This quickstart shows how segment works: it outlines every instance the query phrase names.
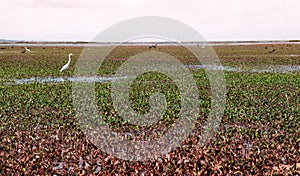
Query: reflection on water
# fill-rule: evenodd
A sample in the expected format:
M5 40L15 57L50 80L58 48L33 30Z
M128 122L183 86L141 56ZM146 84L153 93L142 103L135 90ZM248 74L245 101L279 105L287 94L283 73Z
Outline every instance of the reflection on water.
M128 78L128 76L121 77L107 76L105 77L95 76L93 77L65 77L67 78L61 77L37 77L18 79L0 79L0 85L5 85L26 84L39 83L43 84L52 83L60 83L65 81L76 82L82 82L91 83L96 82L100 83L109 82L113 82L117 80L124 79ZM199 69L218 70L230 72L235 72L256 73L283 73L287 74L294 73L300 73L300 65L271 65L263 67L255 68L242 68L227 66L204 65L203 65L187 65L188 68L193 69Z
M298 54L291 54L287 56L296 57L300 57L300 55Z
M186 67L190 68L199 69L217 70L225 71L238 72L243 71L239 68L236 68L228 66L223 66L207 65L189 65Z
M103 83L104 82L108 82L115 81L119 79L124 79L127 77L98 77L94 76L96 77L69 77L65 78L61 77L36 77L19 79L7 80L2 80L6 85L19 84L25 84L40 83L44 84L49 83L58 83L66 81L75 82L84 82L88 83L97 82Z
M234 72L242 72L261 73L295 73L300 72L300 66L298 65L271 65L263 67L255 68L244 68L244 69L236 67L224 66L205 65L188 65L188 68L199 69L219 70L223 71Z
M300 70L300 66L296 65L273 65L271 66L270 66L266 68L259 69L255 69L251 70L251 72L266 73L290 73L299 72Z
M14 80L16 84L28 84L36 82L39 83L46 83L53 82L51 83L60 82L64 81L64 79L60 77L59 78L45 77L46 78L38 77L32 77L32 78L16 79Z

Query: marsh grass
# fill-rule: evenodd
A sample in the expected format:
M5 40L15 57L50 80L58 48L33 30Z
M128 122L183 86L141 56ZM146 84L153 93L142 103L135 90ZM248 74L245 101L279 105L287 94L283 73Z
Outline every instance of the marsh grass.
M200 105L200 111L194 134L184 141L182 146L155 161L139 162L132 162L120 160L102 152L86 139L77 122L72 101L72 83L67 81L54 84L41 84L37 83L20 85L5 85L6 79L54 76L73 76L75 62L84 48L76 47L32 47L32 53L21 53L23 47L13 47L0 52L0 72L1 84L0 115L1 119L0 128L1 141L0 146L0 174L14 173L25 174L109 174L164 173L172 175L191 174L234 174L240 172L246 174L299 174L300 123L300 78L298 73L292 73L288 74L276 73L225 72L227 91L227 103L225 112L217 134L202 148L196 146L202 123L206 120L210 111L211 92L209 82L203 70L191 69L199 89ZM151 126L141 127L128 123L118 115L113 106L110 96L111 83L96 83L97 104L101 114L110 128L122 135L129 135L130 140L138 140L158 137L176 122L180 108L180 97L177 86L166 75L149 73L139 77L131 86L130 98L134 109L140 113L147 113L150 108L148 99L153 92L158 91L165 94L167 102L167 111L159 121ZM250 68L271 65L300 65L300 51L300 45L252 45L250 46L220 46L214 47L223 65ZM105 61L97 74L102 75L111 75L129 57L137 53L147 51L149 47L119 47L114 50ZM186 49L179 47L158 47L159 50L177 57L185 64L199 64L195 59ZM60 67L66 63L69 51L74 54L69 71L62 74L58 72Z

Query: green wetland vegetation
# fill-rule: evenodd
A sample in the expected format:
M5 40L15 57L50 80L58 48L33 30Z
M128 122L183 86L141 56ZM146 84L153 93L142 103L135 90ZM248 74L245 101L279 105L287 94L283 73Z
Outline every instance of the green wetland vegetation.
M203 147L197 145L201 130L201 126L207 118L210 111L211 97L209 81L203 69L190 68L198 87L200 100L200 111L195 126L194 133L179 146L167 155L151 161L125 161L114 157L102 151L90 142L84 134L75 116L72 94L72 82L67 80L58 82L32 82L28 84L15 84L17 79L25 78L68 77L74 74L75 64L84 48L78 47L31 47L31 52L22 53L24 47L16 46L7 46L0 50L0 119L0 175L7 175L12 173L21 174L35 174L40 175L51 174L64 175L68 174L121 175L209 175L213 174L222 175L286 174L293 175L300 174L300 66L300 46L296 44L260 44L262 45L216 46L214 48L223 66L234 69L223 70L226 81L227 97L225 110L219 129ZM129 139L136 140L158 138L162 135L176 122L180 108L180 97L178 88L174 82L166 76L158 73L147 73L137 78L131 86L130 99L134 110L142 114L150 111L149 98L154 92L161 92L166 96L167 108L165 113L158 121L151 125L143 127L128 123L118 115L113 106L110 94L111 82L96 83L97 104L101 115L109 127L121 135L130 134ZM120 66L132 55L150 50L147 46L117 47L107 58L97 74L104 76L112 76L116 70ZM195 59L184 47L158 46L155 50L171 54L187 65L200 64ZM60 68L67 62L69 52L74 54L68 71L60 73Z

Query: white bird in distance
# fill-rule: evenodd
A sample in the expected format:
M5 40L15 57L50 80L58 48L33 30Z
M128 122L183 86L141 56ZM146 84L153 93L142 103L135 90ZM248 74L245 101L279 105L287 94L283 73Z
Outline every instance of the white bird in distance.
M69 67L71 60L71 56L74 54L70 53L69 55L69 59L67 63L67 64L64 65L60 70L60 72L66 71Z
M30 52L32 51L26 47L25 46L25 51Z

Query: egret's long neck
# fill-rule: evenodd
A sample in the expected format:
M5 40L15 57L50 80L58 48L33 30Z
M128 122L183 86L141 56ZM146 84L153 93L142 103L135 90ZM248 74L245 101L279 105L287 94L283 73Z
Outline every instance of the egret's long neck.
M71 60L71 55L70 53L68 63L66 64L69 64Z

